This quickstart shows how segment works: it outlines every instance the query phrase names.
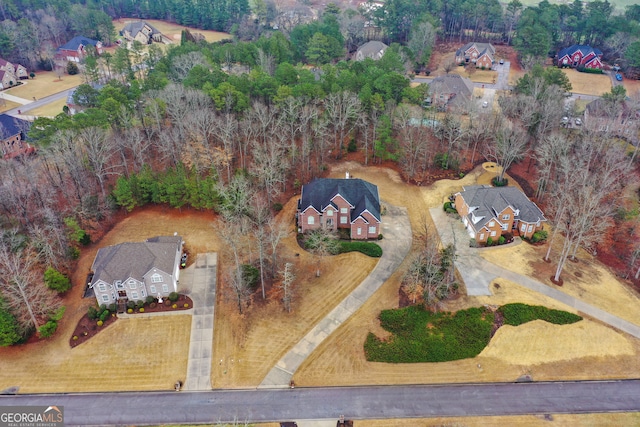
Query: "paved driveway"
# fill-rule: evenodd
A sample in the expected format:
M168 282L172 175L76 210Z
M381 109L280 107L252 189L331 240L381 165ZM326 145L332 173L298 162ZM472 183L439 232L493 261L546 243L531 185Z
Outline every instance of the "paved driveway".
M471 248L469 244L470 237L458 216L450 216L445 213L442 208L432 208L430 212L443 244L455 243L457 254L455 265L463 279L469 295L492 295L489 287L493 279L500 277L506 279L570 306L587 315L635 337L640 339L640 326L627 321L561 291L553 287L529 277L504 268L490 262L480 256L480 251L493 249Z

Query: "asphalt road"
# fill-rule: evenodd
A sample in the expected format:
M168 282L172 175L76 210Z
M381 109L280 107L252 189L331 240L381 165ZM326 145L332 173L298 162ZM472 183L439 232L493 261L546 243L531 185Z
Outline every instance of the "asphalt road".
M547 382L412 386L399 386L312 388L187 392L104 393L0 396L0 406L29 405L64 406L65 425L97 426L112 425L147 425L193 423L211 423L236 420L253 422L316 419L336 419L343 414L347 419L400 418L540 414L613 412L640 412L640 380L625 381Z

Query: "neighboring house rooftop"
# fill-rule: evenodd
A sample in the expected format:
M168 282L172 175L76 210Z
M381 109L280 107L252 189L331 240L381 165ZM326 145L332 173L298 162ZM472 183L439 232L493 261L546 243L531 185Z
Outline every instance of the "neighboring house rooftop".
M312 205L319 212L323 212L324 209L335 196L339 194L355 207L351 212L351 218L352 222L366 210L372 214L379 221L381 221L380 204L377 186L361 179L338 179L325 178L321 179L317 179L303 186L300 204L302 211Z
M596 48L594 48L588 45L573 45L565 48L558 52L558 58L561 58L566 55L572 56L575 52L580 51L583 57L587 55L592 52L597 56L602 56L602 51Z
M486 53L490 54L492 57L495 53L495 47L489 43L470 42L459 48L456 52L456 57L460 57L464 56L465 52L475 45L475 46L479 53L478 57Z
M160 34L159 30L150 24L145 21L134 21L136 22L131 22L127 24L123 27L122 32L127 31L134 37L143 29L145 25L152 29L152 35L156 34Z
M58 48L58 50L64 50L77 51L80 46L95 46L100 42L86 37L80 36L76 36L63 45Z
M518 188L509 186L505 187L494 187L485 185L464 187L460 194L463 198L466 204L472 209L473 214L478 221L473 224L476 230L480 229L506 208L510 206L517 211L519 220L529 223L536 223L540 221L546 221L543 212ZM468 214L469 220L471 220L471 213Z
M182 241L181 236L160 236L148 239L144 242L128 242L99 249L93 264L94 276L92 282L92 286L100 280L107 283L112 283L117 280L125 280L130 277L142 282L144 274L149 272L153 267L172 275L176 259L176 253Z
M450 74L441 76L434 79L429 86L429 94L442 94L444 93L451 94L457 95L448 102L462 102L471 99L473 92L473 83L468 79L456 74Z
M18 134L22 132L27 133L31 125L31 122L5 114L0 114L0 138L4 139Z
M363 60L366 58L370 58L376 60L381 59L389 45L387 45L379 41L369 41L358 48L356 55L356 60Z

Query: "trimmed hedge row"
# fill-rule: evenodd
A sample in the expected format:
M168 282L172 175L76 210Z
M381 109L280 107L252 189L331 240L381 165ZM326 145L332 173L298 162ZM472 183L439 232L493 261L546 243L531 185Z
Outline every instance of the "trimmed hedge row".
M504 323L509 325L516 326L535 320L543 320L550 323L559 325L566 324L571 324L582 320L581 316L561 310L550 309L542 306L535 306L519 303L513 303L501 306L498 310L504 317Z
M378 244L370 242L346 241L339 241L339 253L344 253L356 251L364 254L371 257L381 257L383 252L381 247Z
M372 333L368 335L364 347L367 360L379 362L404 363L441 362L474 357L480 353L489 342L494 316L492 312L479 308L472 308L454 313L444 312L433 313L426 310L421 306L410 306L400 309L382 311L379 317L383 328L393 333L393 337L388 340L381 340Z

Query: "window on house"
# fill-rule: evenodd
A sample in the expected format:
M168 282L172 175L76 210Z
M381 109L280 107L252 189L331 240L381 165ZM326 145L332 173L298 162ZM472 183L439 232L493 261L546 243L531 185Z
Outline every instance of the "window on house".
M485 236L485 234L483 233L481 233L479 238L482 242L484 240Z
M116 288L119 289L124 289L125 287L123 283L121 283L123 282L119 280L115 282Z
M508 230L508 223L504 224L503 224L501 228L503 229L501 230Z
M156 273L152 275L151 280L154 283L159 283L163 281L163 279L161 275L157 273Z
M346 207L342 207L341 209L340 207L340 211L342 214L346 214L348 211L348 209Z
M529 225L528 227L528 231L529 233L533 231L533 225Z
M157 293L156 286L154 285L150 285L150 293L155 295Z
M169 288L167 284L163 284L162 286L163 292L167 293L168 291L169 293Z
M340 219L340 223L343 224L347 224L347 218L346 216L342 216Z
M315 223L315 218L312 216L308 216L307 219L307 223L310 225L314 225Z
M506 214L502 216L502 220L508 220L510 219L510 215L508 214Z
M526 230L526 224L522 224L521 228L521 232L523 232L523 234Z
M369 229L369 234L375 234L377 231L376 226L370 226Z
M329 209L331 210L327 210L326 214L328 215L326 216L332 217L333 215L333 210Z
M490 235L491 237L495 237L496 235L496 231L491 231Z
M141 289L141 295L143 298L146 297L146 291L143 287L143 289Z
M131 297L133 300L137 300L138 298L138 292L136 291L132 291L131 293Z
M127 283L129 284L129 288L132 289L136 289L136 282L133 280L131 280Z
M333 219L328 218L326 221L326 225L328 226L332 226L333 224Z
M357 227L357 234L359 237L362 233L362 231L361 227Z
M102 298L103 302L109 302L109 300L110 300L108 295L102 295Z
M98 287L100 292L106 292L106 285L102 284L101 283Z
M489 223L489 227L493 227L495 226L495 222L494 221L490 221Z

